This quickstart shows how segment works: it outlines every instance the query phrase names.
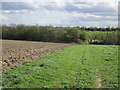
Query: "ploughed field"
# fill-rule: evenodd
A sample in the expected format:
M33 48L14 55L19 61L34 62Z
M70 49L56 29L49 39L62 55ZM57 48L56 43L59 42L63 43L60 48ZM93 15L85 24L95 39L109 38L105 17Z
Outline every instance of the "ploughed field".
M8 40L2 40L2 70L4 70L12 68L14 66L22 64L26 62L27 61L29 61L37 59L49 54L50 53L56 50L65 48L66 47L73 45L74 44L66 44L54 43L40 42L24 41Z
M74 46L68 47L67 48L60 50L55 51L55 52L48 55L42 58L35 60L31 62L27 62L22 65L11 68L13 69L3 71L2 78L3 76L3 80L2 84L3 88L9 88L7 87L18 88L117 88L114 90L118 90L119 85L118 84L118 76L119 78L118 69L118 47L120 46L114 45L78 45ZM31 48L29 47L25 46L27 47L25 48Z

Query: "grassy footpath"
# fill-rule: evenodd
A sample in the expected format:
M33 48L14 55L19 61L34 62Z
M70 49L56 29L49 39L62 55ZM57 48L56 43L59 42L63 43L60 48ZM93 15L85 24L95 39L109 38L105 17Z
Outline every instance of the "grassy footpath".
M101 80L101 87L104 88L117 88L118 86L118 57L117 52L118 46L108 45L110 46L104 45L80 45L78 46L74 46L60 50L54 52L56 53L53 53L43 58L30 62L26 62L24 65L15 67L11 70L4 71L3 74L3 87L28 88L97 88L98 84L96 76L98 76Z

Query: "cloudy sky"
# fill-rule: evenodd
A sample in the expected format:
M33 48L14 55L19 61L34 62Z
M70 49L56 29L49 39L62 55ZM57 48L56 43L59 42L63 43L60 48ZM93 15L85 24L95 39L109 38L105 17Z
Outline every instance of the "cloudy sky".
M102 27L112 26L117 27L118 25L118 1L120 0L3 0L0 5L1 6L0 15L0 23L5 24L19 24L34 25L38 24L39 25L45 25L62 26L85 26L89 27L93 26Z

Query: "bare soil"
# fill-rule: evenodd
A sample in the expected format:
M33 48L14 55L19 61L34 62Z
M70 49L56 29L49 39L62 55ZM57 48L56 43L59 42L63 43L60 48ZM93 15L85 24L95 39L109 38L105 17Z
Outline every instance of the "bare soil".
M54 43L42 42L26 41L9 40L2 40L2 70L6 70L11 68L17 65L20 65L26 62L27 61L29 61L37 59L49 54L50 53L56 50L61 49L65 49L63 48L68 47L76 44L68 44Z

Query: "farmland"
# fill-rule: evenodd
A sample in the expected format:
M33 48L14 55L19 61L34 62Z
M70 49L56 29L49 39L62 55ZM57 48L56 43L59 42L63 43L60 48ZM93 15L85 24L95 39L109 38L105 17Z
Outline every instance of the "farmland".
M25 88L118 88L118 47L120 46L114 45L77 45L69 47L61 50L56 50L56 51L46 56L39 59L37 59L31 62L26 62L22 65L20 66L18 65L14 67L10 70L5 70L3 73L3 82L2 86L5 88L22 88L20 87Z
M77 90L108 90L120 90L120 76L119 72L120 68L119 66L120 32L120 4L119 0L22 0L22 2L19 0L1 0L1 6L0 13L1 11L0 26L0 42L1 46L0 51L1 55L0 66L1 66L0 71L0 89L4 90L17 89L29 90L33 89L44 90Z
M53 43L37 42L23 41L7 40L2 40L2 59L3 63L2 61L3 66L2 69L4 70L9 69L16 65L20 65L27 61L29 61L37 59L49 54L50 53L56 50L65 48L66 47L73 45L74 44L67 44Z

